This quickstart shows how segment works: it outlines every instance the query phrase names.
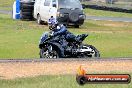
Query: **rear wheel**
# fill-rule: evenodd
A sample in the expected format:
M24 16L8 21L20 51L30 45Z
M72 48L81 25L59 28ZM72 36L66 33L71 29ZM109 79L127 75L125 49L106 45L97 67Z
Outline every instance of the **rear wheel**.
M88 51L84 52L86 54L83 54L83 57L88 58L86 57L93 58L99 58L100 57L100 53L99 52L94 46L90 45L84 45L82 46L84 49L88 49Z
M99 58L100 57L100 53L99 52L94 46L90 45L88 46L92 49L93 55L92 53L92 57Z

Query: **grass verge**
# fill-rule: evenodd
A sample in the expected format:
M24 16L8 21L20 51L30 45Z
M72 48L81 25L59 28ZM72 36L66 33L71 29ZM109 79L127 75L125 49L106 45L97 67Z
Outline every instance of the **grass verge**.
M132 83L128 84L86 84L83 86L78 85L76 81L76 79L74 75L58 75L54 76L46 75L48 76L44 75L46 76L41 76L29 78L23 78L11 80L0 80L0 82L1 88L83 88L81 87L86 88L130 88L132 87Z
M12 11L10 10L12 10L13 2L16 0L0 0L0 10Z
M86 15L95 16L100 16L113 17L121 17L132 18L132 14L131 13L127 13L117 12L110 11L98 10L86 8L85 10L84 8L84 11Z
M38 49L39 40L43 32L48 31L48 27L44 25L39 25L34 21L28 21L12 20L10 17L12 16L0 14L0 58L4 59L8 58L12 58L16 59L23 58L27 59L32 58L39 58L39 47ZM68 28L68 30L76 34L88 33L89 35L84 42L88 44L90 44L94 46L100 51L101 55L101 57L132 57L132 45L131 47L132 41L132 27L131 23L118 22L104 21L95 21L89 20L85 22L83 26L82 26L78 29L72 28Z

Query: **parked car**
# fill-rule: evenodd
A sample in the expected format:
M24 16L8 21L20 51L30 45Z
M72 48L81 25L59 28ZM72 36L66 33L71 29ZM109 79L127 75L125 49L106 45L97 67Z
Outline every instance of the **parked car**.
M48 22L48 19L52 16L58 20L58 22L66 25L73 25L78 28L79 28L79 26L83 24L86 17L83 11L82 5L81 4L79 0L35 0L34 9L34 18L37 19L37 23L40 24L43 22Z

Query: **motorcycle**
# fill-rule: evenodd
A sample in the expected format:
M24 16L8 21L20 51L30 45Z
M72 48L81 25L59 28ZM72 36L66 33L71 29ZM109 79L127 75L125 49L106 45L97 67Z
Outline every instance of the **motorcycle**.
M40 53L40 58L99 58L100 56L99 52L95 47L91 45L85 44L82 43L84 39L89 35L85 34L82 34L77 36L77 39L80 41L67 40L64 35L51 36L51 34L54 34L51 32L45 32L42 36L39 43L40 52L39 55Z

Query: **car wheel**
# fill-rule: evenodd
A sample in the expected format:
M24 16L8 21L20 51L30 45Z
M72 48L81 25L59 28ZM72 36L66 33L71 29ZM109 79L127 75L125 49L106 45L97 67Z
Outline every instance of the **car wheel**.
M40 15L37 15L37 22L40 26L42 23L42 21Z
M79 28L79 25L74 25L75 28Z
M73 12L69 14L69 17L70 21L75 22L77 22L79 19L79 14L75 12Z

